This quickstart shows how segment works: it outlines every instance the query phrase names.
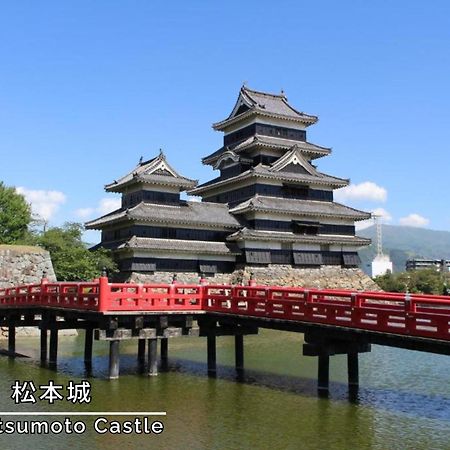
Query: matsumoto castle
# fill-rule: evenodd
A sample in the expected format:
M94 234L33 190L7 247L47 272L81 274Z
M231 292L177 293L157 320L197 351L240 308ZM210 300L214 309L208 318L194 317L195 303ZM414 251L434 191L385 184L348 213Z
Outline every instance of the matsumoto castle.
M122 276L133 273L152 275L158 272L178 272L209 275L234 272L237 268L287 265L293 268L318 268L326 266L355 267L360 263L357 248L370 244L370 240L355 236L355 221L369 219L371 214L333 202L333 190L349 185L349 180L335 177L321 172L317 169L316 160L330 154L331 149L307 142L306 129L318 121L318 117L301 112L290 105L284 93L272 94L255 91L243 86L233 109L227 118L214 124L213 128L224 133L222 147L203 158L202 163L211 166L220 173L216 178L201 184L178 173L162 153L147 161L142 161L126 175L105 186L107 192L121 193L122 197L122 208L85 224L87 228L101 230L102 234L100 246L111 249L118 263ZM181 192L200 197L201 201L185 201L180 198Z

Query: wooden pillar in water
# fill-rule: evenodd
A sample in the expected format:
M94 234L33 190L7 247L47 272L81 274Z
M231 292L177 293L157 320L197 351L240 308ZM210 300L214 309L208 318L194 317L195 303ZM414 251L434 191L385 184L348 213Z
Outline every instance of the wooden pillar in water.
M146 344L146 340L144 339L139 339L138 342L138 353L137 357L138 361L138 363L142 368L145 364L145 358Z
M10 319L9 325L8 328L8 351L10 356L15 356L16 350L16 330L15 323L14 319Z
M167 370L168 366L168 338L161 338L160 341L160 347L161 365L163 369L163 370Z
M348 380L348 383L350 388L357 388L359 384L359 373L358 354L357 352L347 353Z
M47 343L48 333L47 329L41 329L40 332L40 359L41 363L45 363L47 360L48 348Z
M244 371L244 336L242 335L235 335L235 366L237 374L240 378L243 375Z
M329 354L319 354L318 359L318 390L324 392L328 392L329 388Z
M84 356L84 360L85 364L90 365L92 364L93 344L93 337L94 331L92 327L89 327L85 329L85 339Z
M148 340L148 376L157 376L158 374L158 369L157 350L157 346L158 340L155 338L153 338Z
M207 358L208 376L211 377L216 377L216 336L213 334L208 334L207 337Z
M120 355L119 351L120 347L120 340L110 340L109 367L109 379L118 379L119 377L120 359Z
M49 359L49 364L53 366L56 366L57 362L58 342L58 329L53 327L50 331L50 338Z

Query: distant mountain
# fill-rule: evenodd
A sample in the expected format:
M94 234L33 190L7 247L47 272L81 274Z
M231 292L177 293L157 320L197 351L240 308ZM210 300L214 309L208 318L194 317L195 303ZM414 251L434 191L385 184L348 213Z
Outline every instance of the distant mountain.
M383 243L383 247L384 253L389 254L393 263L393 267L394 271L404 271L406 260L412 258L450 259L450 232L403 226L382 225ZM358 231L357 235L370 238L372 239L372 245L368 248L363 249L359 251L362 262L362 268L365 272L370 274L370 265L376 253L376 226L371 227Z

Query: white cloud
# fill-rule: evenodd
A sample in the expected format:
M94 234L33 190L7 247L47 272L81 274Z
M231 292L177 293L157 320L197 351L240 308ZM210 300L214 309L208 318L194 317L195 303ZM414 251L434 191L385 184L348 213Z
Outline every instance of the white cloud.
M76 210L74 212L76 216L82 219L85 219L89 217L93 214L95 210L94 208L89 208L80 208Z
M381 218L381 222L384 223L388 223L392 221L392 217L390 213L386 210L383 208L377 208L372 211L371 212L373 216L377 216Z
M387 190L373 182L368 181L357 184L350 185L335 191L335 196L336 200L343 202L351 200L364 200L381 202L385 202L387 198Z
M426 218L418 214L414 213L412 213L405 217L399 219L400 226L401 225L405 226L420 227L424 227L428 225L430 221Z
M94 216L94 215L98 215L102 216L111 212L121 207L121 198L102 198L96 207L90 207L80 208L74 211L75 216L81 219L85 220Z
M108 214L108 213L120 208L121 206L121 199L119 198L104 198L103 200L102 198L97 209L98 212L103 215Z
M17 187L16 191L24 196L26 200L31 206L33 214L35 214L46 221L50 220L54 214L62 204L64 204L66 200L65 194L59 191L33 190L22 187Z
M381 217L381 222L385 224L390 222L392 221L392 217L390 213L386 210L383 208L377 208L372 211L371 212L373 216L377 216ZM367 228L374 224L375 222L373 218L370 219L354 223L357 230L361 230L362 229Z

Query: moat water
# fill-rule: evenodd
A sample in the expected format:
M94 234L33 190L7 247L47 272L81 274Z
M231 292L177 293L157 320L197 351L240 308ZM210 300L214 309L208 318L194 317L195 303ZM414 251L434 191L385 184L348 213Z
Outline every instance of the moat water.
M0 356L0 394L2 411L56 412L119 411L167 411L167 417L151 419L163 421L165 429L161 434L97 434L92 427L96 417L72 417L86 422L86 432L82 434L20 435L0 434L0 449L196 449L415 449L450 449L450 357L376 346L372 346L372 352L360 356L360 388L357 398L349 399L346 381L346 359L340 356L331 357L330 398L318 398L316 388L317 360L301 355L302 335L264 330L259 335L245 337L245 356L246 374L243 382L236 382L233 365L234 350L232 338L218 338L218 378L209 380L206 375L206 340L202 338L180 338L169 341L169 371L152 378L139 374L136 358L137 343L121 344L121 378L114 381L107 380L108 348L104 342L95 342L91 393L92 401L88 404L73 404L64 400L51 405L39 400L34 404L16 405L10 397L13 381L33 380L37 388L53 380L64 387L72 380L78 382L85 377L82 336L60 338L58 372L40 368L38 339L18 339L16 350L31 357L13 360ZM36 417L2 417L1 420L38 420ZM64 417L46 418L63 421Z

